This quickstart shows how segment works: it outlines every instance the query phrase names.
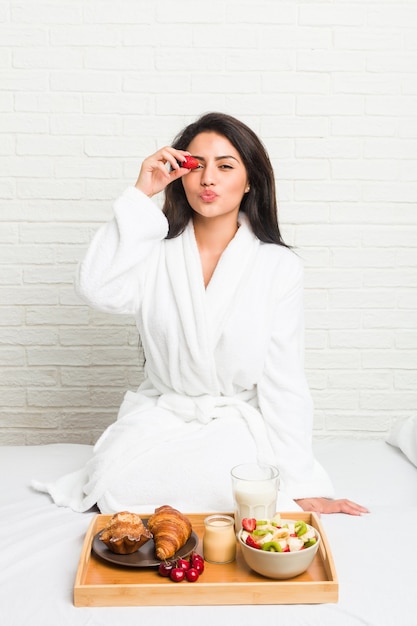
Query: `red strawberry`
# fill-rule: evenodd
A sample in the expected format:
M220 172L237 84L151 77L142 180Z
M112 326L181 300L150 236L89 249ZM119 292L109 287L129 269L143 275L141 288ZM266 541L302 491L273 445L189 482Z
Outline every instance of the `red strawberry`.
M256 519L254 518L243 518L242 521L242 526L245 530L249 532L253 532L255 530L256 526Z
M186 155L184 161L180 162L179 163L180 167L186 168L189 169L194 169L198 167L199 165L199 161L195 158L191 156Z
M251 535L248 535L245 542L248 546L258 549L261 549L261 546L255 541Z

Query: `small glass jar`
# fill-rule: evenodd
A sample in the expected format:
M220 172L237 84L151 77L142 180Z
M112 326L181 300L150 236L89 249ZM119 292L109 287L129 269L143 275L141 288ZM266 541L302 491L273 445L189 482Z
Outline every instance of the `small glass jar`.
M214 514L205 518L204 522L205 528L203 539L203 555L205 560L210 563L221 564L229 563L235 560L236 552L236 537L234 529L234 519L229 516L221 514Z

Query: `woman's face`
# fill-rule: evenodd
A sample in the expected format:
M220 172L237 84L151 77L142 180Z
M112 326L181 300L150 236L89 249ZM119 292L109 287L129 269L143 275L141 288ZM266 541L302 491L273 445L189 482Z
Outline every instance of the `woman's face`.
M188 202L197 215L207 218L211 218L226 215L237 216L243 196L249 189L247 172L239 153L226 137L210 131L200 133L192 140L187 149L193 156L199 160L199 167L191 171L181 179Z

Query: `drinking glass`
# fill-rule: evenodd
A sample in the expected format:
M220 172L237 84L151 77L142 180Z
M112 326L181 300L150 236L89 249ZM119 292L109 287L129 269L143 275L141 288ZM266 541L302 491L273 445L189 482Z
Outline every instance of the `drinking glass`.
M234 506L235 528L236 532L240 531L242 519L247 517L259 519L271 519L276 512L276 508L279 483L279 471L275 466L266 464L248 463L233 467L231 471Z

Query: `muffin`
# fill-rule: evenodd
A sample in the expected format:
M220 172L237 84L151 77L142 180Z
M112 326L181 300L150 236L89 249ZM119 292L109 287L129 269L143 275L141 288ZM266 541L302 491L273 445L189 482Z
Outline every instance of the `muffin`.
M113 552L119 554L132 554L153 537L151 532L145 527L142 520L139 515L125 511L113 515L109 522L105 527L99 537L102 542Z

